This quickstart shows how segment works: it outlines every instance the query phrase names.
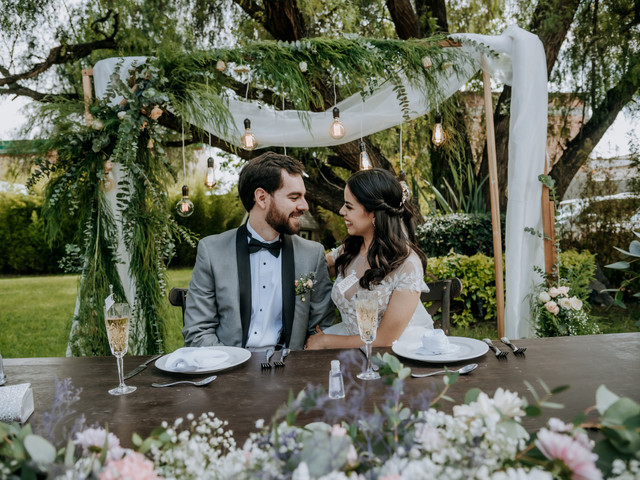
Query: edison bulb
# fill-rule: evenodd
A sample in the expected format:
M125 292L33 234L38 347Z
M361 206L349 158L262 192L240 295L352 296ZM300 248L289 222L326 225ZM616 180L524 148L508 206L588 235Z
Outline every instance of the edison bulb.
M176 209L178 214L183 217L187 217L193 214L194 209L194 205L189 199L189 188L185 184L182 188L182 198L176 205Z
M217 183L215 176L215 167L213 158L209 157L207 160L207 168L206 175L204 185L209 188L214 188Z
M433 145L438 146L442 145L446 139L444 130L442 124L442 115L438 112L436 115L432 133L432 141Z
M248 118L244 120L245 132L241 138L241 144L244 149L248 150L252 150L256 148L258 144L257 140L255 136L251 131L251 123Z
M374 168L366 151L365 143L362 140L360 144L361 151L360 156L359 169L362 170L366 170Z
M339 121L340 112L338 108L334 106L333 113L333 121L330 128L329 132L331 137L335 139L339 139L343 138L346 132L344 125Z
M104 192L108 192L112 191L115 187L116 184L111 175L107 174L104 179L102 184L102 188Z

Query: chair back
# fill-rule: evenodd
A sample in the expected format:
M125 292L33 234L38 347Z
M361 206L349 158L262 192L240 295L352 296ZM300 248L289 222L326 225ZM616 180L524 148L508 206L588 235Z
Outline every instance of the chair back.
M451 299L461 295L463 286L460 278L453 278L451 279L439 280L426 283L431 291L422 293L420 299L423 302L433 302L427 309L428 313L433 317L438 310L441 309L441 327L447 336L450 332L450 305Z
M181 288L175 287L170 290L169 295L169 301L171 305L181 307L182 311L182 315L183 325L184 327L184 317L186 305L186 297L189 290L185 288Z

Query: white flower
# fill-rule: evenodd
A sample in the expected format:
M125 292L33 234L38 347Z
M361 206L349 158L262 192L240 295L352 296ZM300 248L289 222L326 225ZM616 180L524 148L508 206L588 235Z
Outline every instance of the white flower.
M292 474L292 480L310 480L310 474L309 469L306 463L305 462L301 462Z
M542 292L541 292L538 298L538 300L542 303L546 303L551 300L551 298L548 292L544 291Z
M522 409L523 402L516 393L505 390L500 387L496 391L494 398L495 406L505 417L518 417L524 415L525 413Z
M125 115L126 117L126 113L125 111L121 111L119 112L118 112L117 116L120 120L124 119Z
M570 309L571 307L571 303L568 297L560 297L557 302L557 303L561 308L566 309Z
M255 424L255 428L260 430L261 429L264 427L264 423L265 423L264 419L258 419Z
M347 434L347 430L345 428L338 424L334 424L331 428L331 432L330 432L332 436L336 436L341 437L346 435Z
M82 432L76 433L76 437L74 443L82 447L84 456L97 453L101 453L106 443L107 454L107 458L111 460L119 460L127 451L120 446L120 441L112 432L107 433L104 428L88 428Z
M548 426L551 431L558 432L568 432L572 430L573 426L570 424L564 422L557 418L553 417L548 420Z
M303 61L299 63L299 67L300 71L304 73L305 72L307 71L308 67L306 62Z
M579 298L574 296L569 299L569 303L571 307L572 308L577 311L581 310L583 305L583 303Z

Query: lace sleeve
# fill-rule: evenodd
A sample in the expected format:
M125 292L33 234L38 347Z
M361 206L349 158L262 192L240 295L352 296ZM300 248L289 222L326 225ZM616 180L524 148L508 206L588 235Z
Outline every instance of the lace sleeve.
M343 251L344 247L345 246L341 245L337 247L332 249L329 253L329 254L333 260L334 264L337 259Z
M428 291L428 288L424 282L423 269L419 257L413 252L396 271L397 281L395 288L398 291L408 291L406 290L417 292Z

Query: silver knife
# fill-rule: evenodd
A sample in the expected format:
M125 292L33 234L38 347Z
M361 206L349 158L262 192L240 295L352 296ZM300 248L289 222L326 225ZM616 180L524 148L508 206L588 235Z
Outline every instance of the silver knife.
M124 380L126 380L136 375L141 372L146 368L148 364L154 361L162 356L162 354L157 354L148 359L143 363L138 366L130 372L128 373L124 376Z

